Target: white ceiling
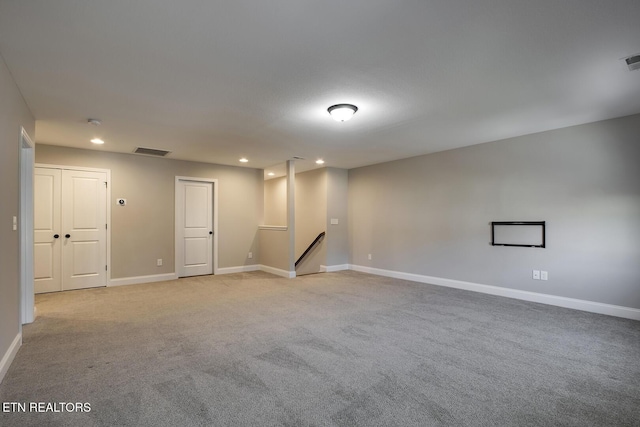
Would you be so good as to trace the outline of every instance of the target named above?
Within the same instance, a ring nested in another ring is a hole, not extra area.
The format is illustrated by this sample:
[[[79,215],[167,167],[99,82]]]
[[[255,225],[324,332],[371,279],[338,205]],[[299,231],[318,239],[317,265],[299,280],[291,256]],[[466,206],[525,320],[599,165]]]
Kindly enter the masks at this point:
[[[0,51],[37,120],[36,141],[41,143],[129,153],[139,146],[169,150],[173,158],[236,165],[243,155],[251,160],[245,167],[265,168],[296,156],[306,157],[303,168],[316,167],[312,160],[324,158],[327,166],[350,168],[640,112],[640,71],[629,72],[621,59],[640,52],[640,0],[386,0],[313,1],[307,0],[108,0],[0,0]],[[350,122],[335,123],[325,111],[330,105],[344,102],[356,104],[360,109]],[[100,118],[104,124],[98,128],[85,123],[87,118]],[[107,144],[98,148],[88,141],[101,135]]]

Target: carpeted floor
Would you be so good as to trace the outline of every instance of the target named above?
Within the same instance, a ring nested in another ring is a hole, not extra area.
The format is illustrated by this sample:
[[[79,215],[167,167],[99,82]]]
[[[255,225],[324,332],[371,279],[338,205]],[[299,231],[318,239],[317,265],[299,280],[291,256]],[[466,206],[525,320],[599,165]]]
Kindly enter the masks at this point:
[[[36,298],[39,318],[24,328],[24,343],[0,388],[0,402],[88,402],[91,412],[59,413],[0,413],[1,426],[520,426],[640,426],[640,322],[347,271],[306,276],[290,280],[260,272],[192,278],[159,283],[41,295]]]

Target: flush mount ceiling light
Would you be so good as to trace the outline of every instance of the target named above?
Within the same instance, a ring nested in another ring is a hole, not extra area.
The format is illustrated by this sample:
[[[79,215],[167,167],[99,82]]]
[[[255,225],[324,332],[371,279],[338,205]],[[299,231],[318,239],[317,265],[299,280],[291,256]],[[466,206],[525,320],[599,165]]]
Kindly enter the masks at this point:
[[[91,142],[94,144],[100,145],[104,144],[104,141],[101,139],[97,138],[93,138],[92,140],[91,138]]]
[[[347,121],[351,119],[354,114],[359,110],[355,105],[349,104],[337,104],[328,108],[328,111],[334,120],[341,122]]]
[[[242,163],[247,163],[249,160],[248,159],[243,157],[244,158],[240,158],[239,161]]]
[[[325,163],[324,160],[320,159],[317,159],[315,163],[320,165]]]
[[[88,120],[87,118],[87,123],[92,125],[97,126],[101,125],[101,120],[99,119],[89,118]]]

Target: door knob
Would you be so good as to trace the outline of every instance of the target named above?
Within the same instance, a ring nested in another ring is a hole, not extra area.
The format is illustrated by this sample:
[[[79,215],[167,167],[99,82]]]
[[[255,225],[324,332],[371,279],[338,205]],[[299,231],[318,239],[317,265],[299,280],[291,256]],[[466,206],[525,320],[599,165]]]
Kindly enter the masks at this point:
[[[69,238],[72,236],[70,234],[66,234],[65,237],[65,238]]]
[[[54,237],[56,239],[60,238],[59,237],[59,234],[54,234],[53,238]]]
[[[212,235],[213,233],[213,231],[209,231],[209,235]]]

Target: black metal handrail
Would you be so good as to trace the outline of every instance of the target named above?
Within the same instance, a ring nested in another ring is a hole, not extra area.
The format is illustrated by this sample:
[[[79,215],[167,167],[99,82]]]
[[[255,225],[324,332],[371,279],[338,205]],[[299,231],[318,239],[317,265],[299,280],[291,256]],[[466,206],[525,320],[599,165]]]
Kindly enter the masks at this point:
[[[295,263],[296,267],[311,250],[325,235],[325,231],[322,231],[309,246],[302,254]]]

